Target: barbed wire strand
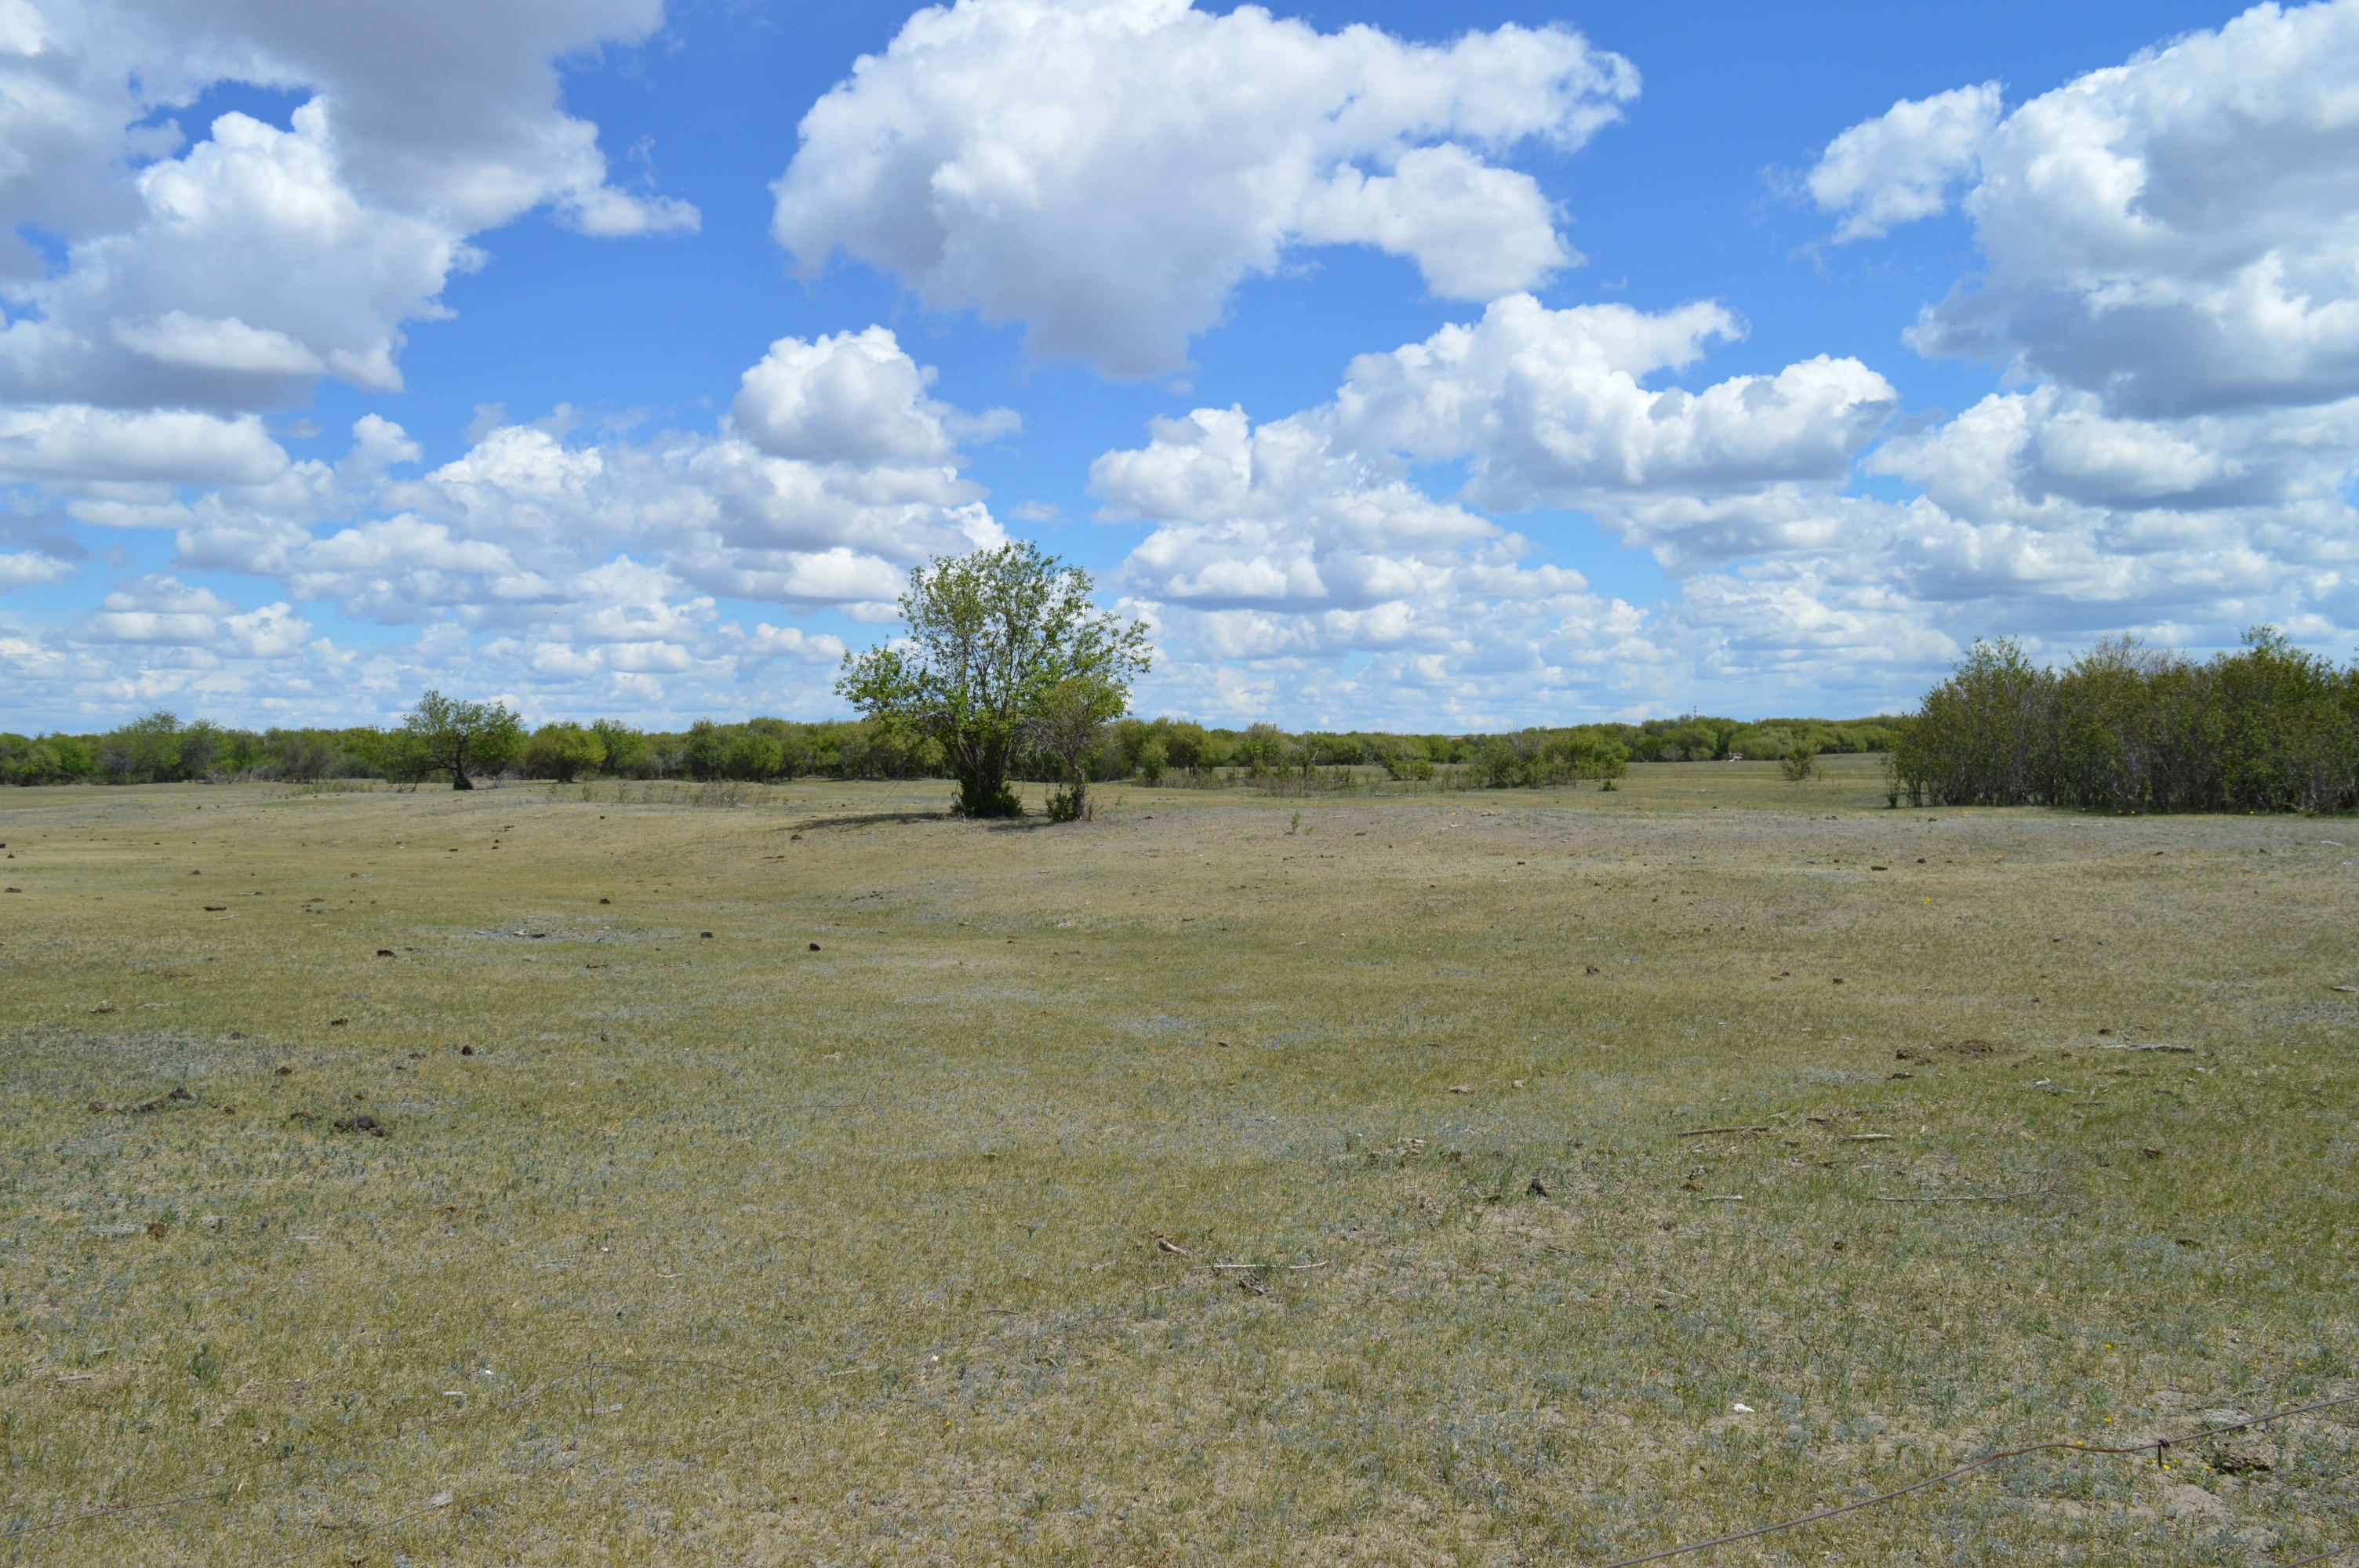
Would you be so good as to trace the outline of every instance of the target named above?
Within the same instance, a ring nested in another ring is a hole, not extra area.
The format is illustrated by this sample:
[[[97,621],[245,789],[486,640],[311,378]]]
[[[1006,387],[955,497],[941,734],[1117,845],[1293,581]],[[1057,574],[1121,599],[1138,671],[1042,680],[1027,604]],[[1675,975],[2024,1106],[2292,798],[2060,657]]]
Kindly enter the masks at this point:
[[[1895,1490],[1793,1519],[1735,1533],[1610,1562],[1601,1568],[1631,1568],[1758,1538],[1876,1506],[1934,1487],[2005,1460],[2045,1451],[2062,1451],[2093,1454],[2123,1455],[2155,1453],[2160,1464],[2169,1449],[2303,1414],[2359,1402],[2357,1393],[2203,1430],[2187,1435],[2122,1446],[2097,1445],[2078,1440],[2055,1440],[1990,1454]],[[2326,1554],[2330,1557],[2353,1549],[2346,1545]],[[2303,1560],[2307,1563],[2325,1561],[2324,1556]]]

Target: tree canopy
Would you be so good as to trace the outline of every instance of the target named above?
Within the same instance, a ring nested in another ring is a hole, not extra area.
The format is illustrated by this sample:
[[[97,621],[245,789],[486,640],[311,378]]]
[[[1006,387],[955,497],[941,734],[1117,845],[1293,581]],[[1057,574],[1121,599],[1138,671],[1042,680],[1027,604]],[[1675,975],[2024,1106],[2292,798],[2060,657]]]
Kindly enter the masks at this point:
[[[1023,749],[1072,728],[1078,703],[1092,724],[1125,711],[1131,682],[1150,667],[1146,626],[1096,609],[1091,577],[1023,541],[962,556],[939,557],[915,571],[898,604],[908,633],[894,642],[847,655],[836,689],[872,718],[923,734],[940,743],[960,787],[958,809],[972,817],[1019,815],[1021,805],[1006,780]]]
[[[419,751],[427,770],[448,770],[455,790],[473,790],[472,772],[496,772],[515,757],[523,741],[521,719],[503,704],[453,700],[429,688],[405,719],[403,731]]]

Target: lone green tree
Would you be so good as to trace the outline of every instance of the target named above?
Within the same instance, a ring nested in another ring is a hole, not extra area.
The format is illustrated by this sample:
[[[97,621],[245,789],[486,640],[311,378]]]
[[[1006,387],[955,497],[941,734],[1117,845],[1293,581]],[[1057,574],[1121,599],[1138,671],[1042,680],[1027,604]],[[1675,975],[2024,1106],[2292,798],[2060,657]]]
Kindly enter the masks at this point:
[[[473,790],[471,773],[496,772],[515,757],[523,740],[520,718],[503,704],[452,700],[429,688],[405,719],[402,730],[422,756],[428,769],[444,769],[451,773],[454,790]]]
[[[1145,624],[1101,611],[1092,603],[1093,579],[1026,541],[942,558],[915,570],[898,605],[907,633],[894,642],[846,655],[837,691],[884,726],[915,732],[938,741],[958,784],[960,814],[978,817],[1017,816],[1023,808],[1006,776],[1054,703],[1082,686],[1097,689],[1097,704],[1114,703],[1109,719],[1126,708],[1130,682],[1150,667]]]

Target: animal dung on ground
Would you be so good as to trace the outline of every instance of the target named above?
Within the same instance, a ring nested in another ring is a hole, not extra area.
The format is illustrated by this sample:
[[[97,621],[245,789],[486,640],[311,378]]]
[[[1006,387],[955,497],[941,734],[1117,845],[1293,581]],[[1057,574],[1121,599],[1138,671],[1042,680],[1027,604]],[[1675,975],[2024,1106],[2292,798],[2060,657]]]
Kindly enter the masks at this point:
[[[275,1069],[276,1076],[291,1076],[296,1071],[291,1065],[282,1065]]]
[[[222,905],[207,905],[202,907],[205,912],[212,913],[225,912],[227,906]]]
[[[1528,1183],[1526,1192],[1530,1195],[1544,1197],[1551,1196],[1551,1191],[1542,1178],[1535,1177]]]
[[[473,1056],[475,1053],[472,1044],[462,1044],[459,1049],[459,1054],[464,1056]]]
[[[611,904],[611,899],[606,897],[601,897],[597,902],[602,904]]]
[[[709,939],[713,937],[713,932],[708,930],[706,931],[701,931],[699,934],[701,939]]]
[[[1584,973],[1593,976],[1601,973],[1600,968],[1593,964],[1584,966]]]
[[[818,952],[821,950],[821,945],[816,942],[812,942],[808,945],[808,950],[811,952]]]
[[[194,1100],[195,1096],[183,1086],[178,1086],[170,1092],[168,1098],[173,1100],[184,1102]]]
[[[329,1020],[329,1027],[346,1026],[350,1022],[347,1017],[337,1017]]]
[[[338,1119],[332,1124],[335,1130],[341,1132],[363,1132],[378,1137],[386,1137],[390,1130],[371,1115],[364,1113]]]
[[[380,948],[375,950],[375,956],[381,957],[396,957],[394,950],[390,949]]]

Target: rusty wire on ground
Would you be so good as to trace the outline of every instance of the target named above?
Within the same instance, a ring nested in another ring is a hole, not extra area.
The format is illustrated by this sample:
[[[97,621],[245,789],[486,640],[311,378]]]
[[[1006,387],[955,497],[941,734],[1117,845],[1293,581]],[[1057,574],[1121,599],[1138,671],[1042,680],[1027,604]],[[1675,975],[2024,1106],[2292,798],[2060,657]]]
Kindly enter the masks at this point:
[[[2303,1414],[2359,1402],[2359,1394],[2351,1394],[2196,1432],[2180,1437],[2158,1439],[2132,1445],[2097,1445],[2080,1440],[2060,1439],[1993,1453],[1892,1491],[1755,1529],[1610,1562],[1600,1568],[1631,1568],[1755,1539],[1874,1507],[1943,1483],[2002,1461],[2046,1451],[2118,1455],[2155,1453],[2160,1465],[2170,1449]],[[2359,1548],[2359,1542],[2352,1542],[2285,1567],[2302,1568]]]

